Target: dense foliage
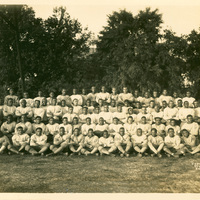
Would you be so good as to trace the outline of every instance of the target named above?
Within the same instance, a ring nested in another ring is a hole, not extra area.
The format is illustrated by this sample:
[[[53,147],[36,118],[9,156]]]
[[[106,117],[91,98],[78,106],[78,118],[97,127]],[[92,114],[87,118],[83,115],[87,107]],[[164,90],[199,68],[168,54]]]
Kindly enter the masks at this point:
[[[138,88],[141,92],[156,89],[160,91],[165,87],[171,92],[175,91],[184,92],[185,88],[190,87],[196,97],[200,97],[199,88],[200,90],[200,32],[193,29],[189,35],[177,36],[172,30],[162,30],[162,16],[158,11],[147,8],[135,15],[125,10],[121,10],[108,15],[107,24],[100,33],[96,42],[97,50],[94,54],[89,54],[89,48],[93,41],[91,32],[83,28],[77,19],[72,19],[64,7],[55,8],[52,15],[46,21],[40,18],[36,18],[33,9],[27,6],[18,5],[20,6],[0,6],[0,71],[1,75],[0,84],[2,94],[8,87],[13,87],[21,94],[21,80],[19,71],[18,54],[16,47],[16,32],[12,25],[19,30],[19,41],[21,56],[21,61],[23,76],[26,88],[32,96],[35,96],[38,89],[42,89],[48,92],[51,90],[59,91],[64,86],[70,94],[73,87],[82,88],[88,88],[93,85],[99,86],[105,85],[109,88],[114,86],[120,89],[125,85],[132,91]]]

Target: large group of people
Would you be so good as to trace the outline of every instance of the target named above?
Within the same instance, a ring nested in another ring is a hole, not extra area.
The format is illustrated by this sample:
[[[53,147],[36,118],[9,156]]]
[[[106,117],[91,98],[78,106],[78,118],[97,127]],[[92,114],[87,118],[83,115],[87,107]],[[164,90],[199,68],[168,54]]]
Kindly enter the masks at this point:
[[[49,97],[44,97],[42,91],[38,91],[38,96],[34,98],[30,98],[27,92],[22,93],[24,98],[20,99],[14,93],[13,89],[10,89],[8,94],[1,103],[0,108],[0,154],[18,154],[22,155],[27,154],[48,156],[62,154],[67,156],[76,155],[105,155],[127,157],[131,155],[140,157],[149,155],[161,157],[165,155],[169,157],[177,157],[189,154],[193,155],[200,152],[199,123],[200,125],[200,110],[199,103],[195,98],[191,96],[191,92],[187,91],[185,95],[181,96],[175,91],[172,96],[168,95],[168,91],[165,88],[160,96],[157,91],[145,92],[142,96],[137,89],[132,93],[128,92],[128,88],[124,87],[122,92],[118,94],[116,88],[112,88],[112,92],[108,93],[103,85],[100,92],[96,92],[96,88],[93,86],[90,93],[87,94],[84,88],[80,95],[75,88],[72,95],[67,95],[67,89],[62,89],[61,94],[56,97],[54,92],[50,92]]]

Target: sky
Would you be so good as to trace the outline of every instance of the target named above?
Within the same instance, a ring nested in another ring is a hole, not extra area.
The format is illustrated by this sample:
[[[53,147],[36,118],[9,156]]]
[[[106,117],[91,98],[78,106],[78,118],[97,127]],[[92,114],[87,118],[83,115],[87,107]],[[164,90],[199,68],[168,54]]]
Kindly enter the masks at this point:
[[[164,22],[162,26],[164,30],[165,28],[173,30],[178,35],[184,34],[188,34],[194,29],[199,31],[200,23],[200,0],[100,0],[75,0],[71,1],[65,0],[45,0],[41,1],[37,0],[26,1],[22,0],[18,1],[14,0],[1,0],[2,3],[11,4],[25,3],[33,8],[35,12],[36,16],[45,19],[52,15],[54,7],[59,6],[66,6],[67,10],[71,17],[77,19],[81,23],[83,27],[88,27],[89,30],[93,32],[97,35],[107,24],[107,15],[112,14],[113,11],[118,11],[121,9],[125,9],[133,13],[133,15],[138,15],[139,10],[143,10],[147,7],[151,7],[152,10],[158,8],[160,14],[162,14],[162,18]]]

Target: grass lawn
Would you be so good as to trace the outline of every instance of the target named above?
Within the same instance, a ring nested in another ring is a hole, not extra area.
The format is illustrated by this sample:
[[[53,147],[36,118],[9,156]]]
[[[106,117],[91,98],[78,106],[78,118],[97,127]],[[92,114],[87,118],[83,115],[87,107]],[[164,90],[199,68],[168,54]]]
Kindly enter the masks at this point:
[[[199,165],[199,170],[194,167],[193,163],[200,163],[200,159],[200,156],[192,157],[193,156],[178,158],[155,158],[147,157],[139,158],[135,157],[125,158],[102,156],[104,157],[88,156],[89,157],[81,156],[67,157],[63,156],[41,157],[33,157],[29,155],[22,156],[18,155],[0,155],[0,192],[25,192],[36,193],[40,192],[47,193],[47,192],[54,193],[98,193],[150,193],[200,193],[200,164]]]

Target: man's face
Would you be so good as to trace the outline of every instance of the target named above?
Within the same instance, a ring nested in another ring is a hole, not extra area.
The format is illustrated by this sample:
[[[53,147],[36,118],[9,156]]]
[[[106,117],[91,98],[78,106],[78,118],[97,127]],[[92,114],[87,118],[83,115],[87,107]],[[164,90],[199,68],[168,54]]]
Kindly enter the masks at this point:
[[[61,101],[61,106],[64,107],[66,106],[66,101],[64,100]]]
[[[7,122],[10,122],[8,123],[12,122],[12,117],[10,116],[7,117]]]
[[[35,107],[38,108],[39,108],[40,104],[40,101],[37,101],[36,99],[35,103]]]
[[[92,138],[91,137],[93,136],[93,132],[94,131],[90,130],[88,132],[88,137]]]
[[[183,131],[183,136],[187,138],[189,137],[189,132],[187,131]]]
[[[109,112],[109,110],[108,105],[105,105],[104,108],[104,112]]]
[[[142,134],[142,130],[141,129],[137,129],[137,136],[141,136]]]
[[[82,89],[82,94],[85,95],[86,94],[86,90],[84,89]]]
[[[13,104],[13,100],[9,99],[8,102],[8,106],[12,106]]]
[[[155,103],[152,101],[150,103],[150,107],[153,108],[154,108]]]
[[[51,126],[54,122],[53,118],[50,118],[49,120],[49,124],[51,124]]]
[[[72,114],[73,112],[73,107],[70,107],[69,109],[69,113]]]
[[[24,98],[28,98],[28,93],[26,92],[23,94]]]
[[[115,107],[116,103],[113,99],[111,102],[111,106],[114,107]]]
[[[174,104],[171,100],[169,103],[169,107],[172,108],[174,107]]]
[[[23,129],[22,128],[18,128],[17,131],[19,135],[22,135],[23,133]]]
[[[54,97],[54,93],[52,92],[50,92],[50,97],[53,98]]]
[[[26,116],[24,115],[21,116],[21,121],[24,122],[26,121]]]
[[[57,102],[57,100],[55,99],[53,99],[52,102],[53,105],[55,106]]]
[[[77,136],[79,135],[79,129],[75,129],[74,131],[74,135]]]
[[[177,105],[179,106],[177,107],[182,107],[182,100],[178,100]]]
[[[133,109],[131,108],[128,109],[128,114],[131,115],[133,114]]]
[[[13,95],[14,93],[13,89],[10,89],[9,92],[10,95]]]
[[[170,137],[174,137],[174,130],[172,129],[171,128],[168,132]]]
[[[152,136],[155,137],[157,136],[157,134],[155,130],[153,129],[151,132]]]
[[[64,125],[68,124],[68,119],[66,118],[63,119],[63,124],[66,124]]]
[[[119,133],[122,137],[124,134],[124,128],[120,128]]]
[[[168,102],[164,101],[162,103],[163,108],[166,108],[167,107],[167,103]]]
[[[125,93],[125,95],[128,91],[127,87],[124,87],[123,89],[123,93]]]
[[[26,102],[27,101],[23,100],[21,102],[22,107],[26,107]]]
[[[171,126],[175,126],[175,120],[171,120],[170,123]]]
[[[104,138],[108,138],[108,132],[106,131],[104,131],[103,136]]]
[[[161,123],[161,122],[160,118],[156,118],[155,120],[155,124],[158,125],[162,124]]]
[[[158,106],[155,106],[155,111],[158,112],[160,111],[158,110],[160,110]]]
[[[115,94],[116,92],[116,88],[112,88],[112,93]]]
[[[89,126],[91,124],[91,120],[92,119],[88,118],[87,117],[86,122]]]
[[[36,118],[36,124],[40,124],[41,123],[41,119],[39,118],[40,117]]]
[[[73,120],[73,124],[78,124],[78,118],[74,118]]]
[[[118,112],[122,112],[122,107],[120,106],[118,106],[117,109]]]
[[[131,124],[133,123],[133,119],[132,118],[128,118],[128,123]]]
[[[142,109],[142,113],[145,114],[147,113],[147,111],[146,107],[143,107]]]
[[[184,107],[187,108],[189,108],[189,102],[187,101],[184,102]]]
[[[163,90],[163,95],[167,96],[165,95],[167,95],[167,90]]]
[[[177,96],[177,92],[174,92],[173,95],[174,98],[177,98],[178,94]]]
[[[62,95],[66,95],[66,89],[62,89]]]
[[[74,106],[77,106],[78,104],[78,100],[76,99],[75,98],[73,102]]]
[[[194,104],[194,108],[198,108],[198,102],[196,101],[194,101],[193,106]]]
[[[149,96],[148,92],[145,92],[144,96],[145,98],[149,98]]]
[[[102,125],[104,124],[104,119],[103,118],[99,118],[99,124]]]
[[[134,92],[134,96],[138,96],[139,94],[138,90],[135,90]]]
[[[42,97],[42,91],[38,91],[38,96],[41,97]]]
[[[42,130],[41,129],[37,129],[36,131],[36,135],[40,136],[42,132]]]
[[[154,91],[153,93],[153,97],[155,97],[155,99],[158,95],[157,91]]]
[[[65,133],[65,130],[62,126],[59,130],[60,137],[61,135],[62,137]]]
[[[75,89],[73,89],[73,93],[74,95],[77,94],[77,90]]]
[[[43,100],[42,98],[42,105],[45,106],[47,105],[47,101],[45,97]]]
[[[100,113],[100,108],[98,106],[95,110],[95,113],[98,114]]]
[[[118,119],[116,118],[114,118],[113,121],[114,124],[118,124]]]
[[[192,116],[188,116],[187,119],[188,123],[192,123],[193,121],[193,117]]]
[[[88,112],[86,111],[88,111],[87,108],[83,108],[83,114],[85,114],[85,116]]]
[[[106,90],[105,87],[105,86],[102,86],[101,90],[104,94]]]
[[[187,98],[188,97],[192,96],[191,95],[191,94],[188,90],[186,93]]]
[[[146,118],[144,117],[142,117],[141,122],[142,124],[146,124]]]
[[[95,87],[92,87],[91,89],[92,93],[95,93]]]

